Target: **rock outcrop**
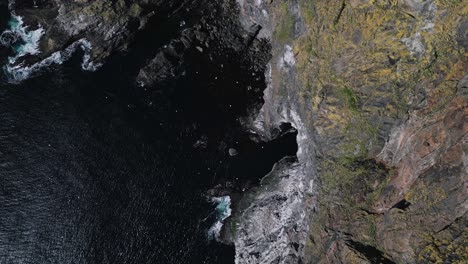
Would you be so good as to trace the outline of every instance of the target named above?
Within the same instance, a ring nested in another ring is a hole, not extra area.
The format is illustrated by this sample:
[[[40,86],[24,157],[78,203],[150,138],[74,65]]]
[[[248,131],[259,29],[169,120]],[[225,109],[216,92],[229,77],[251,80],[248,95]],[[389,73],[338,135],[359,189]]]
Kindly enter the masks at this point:
[[[186,26],[182,31],[181,34],[159,49],[155,57],[150,60],[145,66],[141,68],[137,77],[137,82],[142,86],[150,86],[158,82],[170,80],[181,74],[184,70],[184,63],[192,58],[197,57],[204,61],[211,63],[219,63],[220,75],[212,78],[221,78],[222,72],[228,71],[224,67],[223,61],[232,60],[237,60],[241,67],[249,67],[253,75],[257,74],[261,76],[269,59],[269,46],[267,41],[262,40],[258,35],[259,31],[256,27],[250,28],[243,28],[240,23],[236,15],[239,11],[234,2],[228,1],[224,2],[210,3],[206,3],[203,8],[204,12],[200,20],[193,23],[190,27]]]
[[[360,262],[403,263],[449,261],[464,261],[463,246],[466,242],[466,111],[465,48],[466,36],[463,15],[467,12],[454,3],[402,1],[393,3],[358,1],[335,1],[326,4],[301,1],[274,3],[259,1],[238,1],[241,13],[241,25],[247,29],[254,29],[258,38],[271,40],[273,56],[266,73],[267,86],[261,111],[245,123],[261,140],[271,140],[281,123],[291,123],[298,131],[298,159],[290,158],[280,161],[259,186],[243,193],[228,224],[226,239],[236,245],[236,263],[347,263]]]
[[[304,212],[306,191],[310,186],[304,186],[304,167],[293,157],[288,157],[277,163],[269,174],[262,179],[259,187],[249,191],[243,197],[240,204],[236,207],[237,211],[234,221],[231,221],[231,228],[236,230],[233,234],[236,251],[236,263],[300,263],[302,258],[301,253],[303,249],[302,241],[305,241],[307,234],[307,218]]]
[[[12,1],[12,7],[18,16],[24,17],[26,24],[32,29],[40,25],[45,31],[40,41],[41,54],[35,60],[43,59],[58,51],[63,50],[72,43],[83,38],[90,42],[93,49],[90,55],[92,61],[103,62],[112,52],[125,50],[130,42],[129,38],[135,35],[140,29],[144,28],[150,17],[160,15],[175,11],[184,1],[127,1],[123,0],[115,1],[91,1],[85,0],[75,1],[46,0],[42,1]]]
[[[24,25],[23,32],[15,32],[19,35],[30,32],[34,32],[34,38],[27,36],[22,36],[24,42],[34,42],[25,44],[37,46],[36,52],[27,52],[23,54],[16,54],[15,59],[10,61],[6,68],[12,83],[28,78],[54,64],[61,64],[72,56],[75,51],[79,49],[83,51],[82,68],[89,71],[95,71],[113,54],[126,52],[138,34],[156,34],[159,27],[174,27],[167,21],[175,22],[176,19],[189,13],[198,18],[199,5],[204,1],[177,0],[173,1],[147,0],[136,1],[114,0],[92,1],[85,0],[73,1],[50,0],[38,1],[19,1],[9,0],[9,6],[14,19],[20,19]],[[162,39],[172,36],[173,32],[165,32]],[[148,43],[149,47],[154,43]],[[16,24],[18,20],[11,23]]]

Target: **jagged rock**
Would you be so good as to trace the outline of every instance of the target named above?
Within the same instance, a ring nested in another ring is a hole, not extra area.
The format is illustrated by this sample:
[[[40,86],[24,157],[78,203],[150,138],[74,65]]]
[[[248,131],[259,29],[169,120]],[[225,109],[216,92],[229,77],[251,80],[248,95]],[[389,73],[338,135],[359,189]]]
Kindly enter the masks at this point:
[[[236,5],[230,1],[207,4],[206,9],[211,11],[202,18],[203,19],[191,27],[184,29],[180,36],[161,49],[154,58],[150,61],[141,69],[137,78],[137,82],[146,86],[150,86],[155,83],[164,80],[168,80],[183,72],[182,67],[186,56],[201,56],[211,61],[222,61],[230,57],[248,61],[244,64],[249,66],[254,71],[258,71],[264,68],[269,57],[267,54],[269,50],[266,42],[262,42],[258,36],[252,33],[251,29],[246,29],[240,26],[240,22],[235,14],[238,12]],[[219,77],[214,76],[215,80]]]
[[[97,1],[64,1],[60,0],[36,1],[37,5],[33,6],[32,1],[12,1],[15,13],[24,18],[25,22],[31,29],[39,25],[45,30],[40,42],[41,53],[37,55],[31,63],[45,59],[55,52],[63,50],[73,42],[79,39],[85,39],[90,42],[92,49],[90,53],[90,60],[101,64],[113,52],[126,50],[132,38],[140,30],[144,28],[149,18],[157,15],[171,14],[189,1],[169,1],[153,0],[127,1],[123,0],[113,1],[109,0]]]
[[[276,164],[271,173],[262,180],[261,186],[257,189],[247,192],[240,201],[240,209],[234,210],[233,219],[231,223],[235,232],[228,235],[229,240],[233,242],[236,248],[236,263],[301,263],[304,257],[304,250],[306,246],[310,215],[315,210],[314,181],[316,174],[314,166],[315,158],[311,155],[314,145],[310,138],[309,129],[303,121],[302,110],[297,103],[295,94],[288,98],[277,96],[278,78],[283,74],[288,75],[288,87],[293,89],[295,82],[294,74],[288,70],[294,63],[294,55],[291,48],[286,48],[286,56],[283,52],[279,60],[277,51],[284,46],[275,42],[272,37],[275,24],[270,12],[274,15],[275,8],[265,1],[239,1],[241,9],[241,21],[245,27],[252,28],[256,26],[259,30],[256,35],[271,39],[273,47],[273,57],[266,72],[267,88],[264,93],[264,104],[259,113],[255,113],[244,123],[256,136],[258,140],[265,141],[271,140],[278,136],[277,131],[282,124],[289,123],[298,131],[297,141],[299,149],[295,158],[287,158]],[[284,62],[285,57],[288,67],[278,67],[277,62]]]

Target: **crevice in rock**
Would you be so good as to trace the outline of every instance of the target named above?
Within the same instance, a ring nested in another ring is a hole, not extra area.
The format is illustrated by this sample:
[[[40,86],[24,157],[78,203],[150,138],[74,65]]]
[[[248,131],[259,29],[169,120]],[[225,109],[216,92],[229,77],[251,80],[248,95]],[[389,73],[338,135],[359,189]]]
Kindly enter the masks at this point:
[[[346,1],[344,1],[343,0],[342,5],[337,16],[334,21],[334,25],[337,25],[339,23],[339,19],[340,20],[344,10],[346,7]]]
[[[383,252],[372,246],[361,243],[356,241],[350,240],[346,240],[346,244],[354,250],[356,251],[366,258],[370,262],[374,264],[396,264],[395,262],[385,256]]]
[[[404,211],[406,211],[410,208],[408,207],[412,204],[409,202],[405,200],[407,199],[404,199],[400,201],[390,208],[395,208],[400,209]]]
[[[251,46],[252,44],[257,38],[259,34],[263,27],[260,25],[255,24],[255,25],[252,26],[250,30],[251,30],[250,37],[249,37],[247,46]]]
[[[458,223],[461,220],[465,219],[465,215],[463,216],[458,217],[455,219],[450,223],[439,230],[436,231],[436,235],[438,233],[440,233],[450,228],[454,225]]]

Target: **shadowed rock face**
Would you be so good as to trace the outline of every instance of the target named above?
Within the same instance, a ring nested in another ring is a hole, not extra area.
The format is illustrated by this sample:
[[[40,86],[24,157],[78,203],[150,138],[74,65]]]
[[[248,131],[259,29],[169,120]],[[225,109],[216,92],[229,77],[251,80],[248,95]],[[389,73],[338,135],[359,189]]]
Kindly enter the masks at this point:
[[[204,1],[123,1],[19,1],[9,0],[10,13],[14,14],[13,20],[21,20],[22,32],[16,32],[19,38],[33,46],[35,51],[22,54],[15,52],[18,56],[6,66],[12,82],[18,82],[38,73],[51,65],[60,64],[69,59],[78,50],[84,51],[82,66],[83,70],[95,71],[104,63],[111,54],[126,52],[136,36],[144,31],[149,34],[158,32],[158,27],[163,26],[174,28],[167,25],[167,21],[174,20],[175,17],[190,13],[195,20],[201,16],[199,5]],[[163,40],[171,37],[169,33],[161,36]],[[26,33],[35,37],[26,36],[20,37]],[[147,45],[154,45],[154,42]]]
[[[183,15],[187,17],[186,25],[190,27],[190,21],[201,16],[200,5],[214,6],[214,4],[206,4],[204,0],[180,0],[168,1],[152,0],[130,1],[121,0],[115,1],[108,0],[100,1],[89,1],[85,0],[73,1],[50,0],[44,1],[18,1],[10,0],[12,11],[23,18],[30,31],[40,26],[44,29],[44,33],[39,42],[41,52],[33,57],[23,58],[28,64],[32,64],[48,57],[55,52],[63,50],[79,39],[88,40],[92,49],[89,54],[90,60],[97,65],[106,61],[110,54],[117,51],[126,51],[132,42],[132,38],[139,32],[148,26],[154,28],[164,24],[171,17]]]

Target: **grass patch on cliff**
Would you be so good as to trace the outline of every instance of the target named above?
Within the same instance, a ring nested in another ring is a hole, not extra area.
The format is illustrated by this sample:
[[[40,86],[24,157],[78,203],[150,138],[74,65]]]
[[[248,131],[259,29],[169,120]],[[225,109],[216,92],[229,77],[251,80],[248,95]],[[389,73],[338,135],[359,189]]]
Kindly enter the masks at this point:
[[[352,201],[355,197],[356,194],[362,195],[362,202],[361,206],[366,206],[366,200],[372,200],[374,196],[381,192],[381,188],[380,187],[385,185],[390,177],[392,171],[387,169],[381,164],[377,163],[374,159],[368,159],[359,155],[357,156],[346,156],[324,161],[322,183],[323,191],[328,194],[333,194],[333,191],[339,191],[339,196],[348,197],[354,197],[349,202],[357,205],[356,201]]]
[[[289,6],[288,2],[284,2],[280,4],[280,6],[279,11],[277,15],[278,17],[278,23],[276,28],[274,32],[274,38],[279,42],[277,43],[283,44],[287,42],[287,41],[291,39],[294,26],[295,20],[292,14],[290,13]]]
[[[322,178],[322,187],[325,192],[328,193],[339,188],[341,189],[345,186],[349,186],[354,180],[365,173],[365,167],[352,166],[361,158],[356,157],[346,156],[334,160],[330,159],[325,161],[323,177]]]
[[[139,4],[135,3],[131,5],[129,13],[132,17],[137,17],[141,14],[142,10],[141,6]]]
[[[346,106],[349,110],[357,112],[358,110],[359,97],[357,95],[354,90],[353,90],[349,87],[345,87],[341,89],[341,95],[343,98],[344,102]]]

